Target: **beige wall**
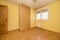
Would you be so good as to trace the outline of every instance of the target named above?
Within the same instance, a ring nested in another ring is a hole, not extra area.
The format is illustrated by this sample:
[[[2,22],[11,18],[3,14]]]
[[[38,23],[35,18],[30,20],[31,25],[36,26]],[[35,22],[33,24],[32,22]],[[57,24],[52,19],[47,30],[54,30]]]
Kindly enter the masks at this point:
[[[19,9],[18,5],[8,2],[4,1],[0,1],[0,5],[4,5],[8,6],[8,31],[14,30],[18,29],[19,25]]]
[[[35,27],[36,23],[36,10],[34,8],[30,8],[30,15],[31,25],[30,23],[31,27]]]
[[[42,10],[43,9],[48,8],[49,12],[49,19],[47,20],[43,20],[45,21],[39,20],[35,22],[40,22],[42,28],[47,29],[52,31],[59,32],[60,34],[60,4],[59,6],[60,2],[60,1],[55,1],[57,2],[54,2],[48,5],[38,9],[38,10]],[[47,6],[48,6],[48,7],[47,8]]]

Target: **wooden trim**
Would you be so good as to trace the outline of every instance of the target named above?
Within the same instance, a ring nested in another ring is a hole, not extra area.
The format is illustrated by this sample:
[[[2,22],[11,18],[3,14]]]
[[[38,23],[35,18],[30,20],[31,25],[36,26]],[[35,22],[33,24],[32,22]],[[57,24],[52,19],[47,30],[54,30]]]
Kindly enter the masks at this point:
[[[19,6],[19,28],[18,28],[20,32],[20,4]]]
[[[14,31],[19,31],[19,29],[14,30],[8,31],[8,33]]]
[[[4,7],[8,7],[7,6],[3,5],[0,5],[0,6]]]
[[[7,30],[8,28],[8,6],[6,6],[7,8]]]

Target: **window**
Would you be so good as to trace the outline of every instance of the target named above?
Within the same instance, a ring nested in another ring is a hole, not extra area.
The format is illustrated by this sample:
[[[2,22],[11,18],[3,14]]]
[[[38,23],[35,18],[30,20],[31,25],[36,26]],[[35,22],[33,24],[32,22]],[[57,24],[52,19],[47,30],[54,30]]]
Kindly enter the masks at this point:
[[[44,10],[41,12],[37,12],[36,17],[37,20],[48,20],[48,10]]]
[[[42,20],[48,20],[48,11],[44,12],[41,13],[42,17]]]
[[[40,20],[41,19],[41,15],[40,12],[37,12],[36,17],[37,20]]]

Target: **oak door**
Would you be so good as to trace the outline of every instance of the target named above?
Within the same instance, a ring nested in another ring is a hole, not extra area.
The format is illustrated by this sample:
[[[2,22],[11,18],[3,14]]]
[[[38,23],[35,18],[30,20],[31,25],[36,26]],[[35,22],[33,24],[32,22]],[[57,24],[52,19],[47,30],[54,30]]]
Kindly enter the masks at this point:
[[[8,7],[6,6],[0,5],[0,32],[1,34],[6,33],[7,33],[8,29],[8,19],[7,21],[8,17],[8,13],[7,13],[8,11]]]
[[[29,7],[25,5],[21,4],[20,7],[20,30],[25,30],[30,28],[30,7]]]

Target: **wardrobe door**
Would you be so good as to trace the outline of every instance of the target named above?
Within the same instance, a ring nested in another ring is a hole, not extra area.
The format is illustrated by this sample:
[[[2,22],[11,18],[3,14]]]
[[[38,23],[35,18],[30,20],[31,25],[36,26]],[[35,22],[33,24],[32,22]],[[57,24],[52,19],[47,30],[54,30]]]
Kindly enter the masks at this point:
[[[22,4],[20,6],[20,30],[25,30],[30,28],[30,7],[26,6]]]

